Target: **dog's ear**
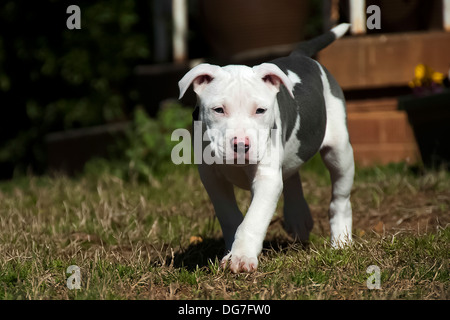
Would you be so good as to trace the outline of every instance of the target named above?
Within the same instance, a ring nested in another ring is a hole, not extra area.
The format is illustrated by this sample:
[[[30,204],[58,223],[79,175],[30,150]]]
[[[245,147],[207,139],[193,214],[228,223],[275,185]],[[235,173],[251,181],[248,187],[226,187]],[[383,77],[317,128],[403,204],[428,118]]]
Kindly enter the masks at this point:
[[[212,81],[213,81],[216,75],[221,69],[219,66],[204,63],[198,65],[185,74],[183,78],[178,82],[180,93],[179,98],[180,100],[193,82],[194,90],[198,95],[203,89],[207,85]]]
[[[294,84],[288,77],[279,67],[272,63],[264,63],[253,67],[253,71],[266,83],[273,88],[278,92],[280,89],[281,82],[287,88],[290,95],[294,98],[293,92]]]

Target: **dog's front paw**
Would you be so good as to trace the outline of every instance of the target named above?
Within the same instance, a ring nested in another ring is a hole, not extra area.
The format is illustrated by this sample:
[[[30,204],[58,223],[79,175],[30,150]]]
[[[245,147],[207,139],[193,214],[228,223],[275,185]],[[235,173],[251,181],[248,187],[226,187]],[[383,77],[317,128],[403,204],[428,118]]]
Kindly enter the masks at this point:
[[[224,270],[228,266],[230,270],[234,273],[248,272],[252,272],[256,271],[258,265],[258,261],[257,257],[249,257],[244,255],[240,255],[234,254],[231,250],[231,252],[224,256],[221,262],[221,266]]]

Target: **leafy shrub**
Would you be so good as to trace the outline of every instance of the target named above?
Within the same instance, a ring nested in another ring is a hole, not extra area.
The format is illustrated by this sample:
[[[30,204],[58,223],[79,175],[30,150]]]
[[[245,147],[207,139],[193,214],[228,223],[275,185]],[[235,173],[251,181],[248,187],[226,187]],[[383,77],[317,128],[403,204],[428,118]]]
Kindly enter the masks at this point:
[[[62,0],[44,1],[29,1],[5,0],[0,6],[0,104],[3,110],[7,110],[9,116],[0,115],[0,172],[2,163],[11,163],[24,169],[31,165],[36,172],[45,171],[46,157],[44,136],[50,132],[96,125],[127,118],[137,101],[138,94],[133,82],[133,69],[138,64],[150,61],[151,14],[150,1],[122,0],[76,1],[81,11],[81,30],[69,30],[66,26],[66,19],[70,16],[65,12],[70,3]]]
[[[166,174],[169,169],[173,170],[176,165],[171,161],[171,153],[174,146],[180,142],[171,140],[172,131],[181,128],[190,129],[192,118],[191,114],[192,110],[184,107],[176,102],[167,102],[159,111],[156,118],[151,118],[143,108],[137,108],[134,112],[133,120],[129,128],[126,133],[126,138],[118,142],[112,158],[116,160],[96,159],[89,161],[85,168],[85,173],[91,174],[108,173],[126,179],[155,182],[157,178]]]
[[[125,152],[126,157],[129,163],[130,174],[133,176],[144,177],[152,176],[155,172],[161,174],[165,172],[167,167],[174,166],[171,159],[171,154],[172,148],[179,142],[175,141],[171,141],[171,135],[174,130],[180,128],[189,128],[192,121],[191,110],[183,107],[175,102],[164,105],[159,112],[156,119],[150,118],[144,110],[139,108],[135,111],[133,127],[127,134],[129,145]]]

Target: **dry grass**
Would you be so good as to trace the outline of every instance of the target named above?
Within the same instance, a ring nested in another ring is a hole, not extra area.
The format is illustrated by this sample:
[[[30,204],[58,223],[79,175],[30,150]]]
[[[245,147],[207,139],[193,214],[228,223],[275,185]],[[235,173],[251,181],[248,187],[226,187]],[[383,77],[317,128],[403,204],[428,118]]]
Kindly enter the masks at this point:
[[[415,174],[403,166],[358,170],[352,196],[355,243],[349,250],[330,250],[328,240],[327,208],[330,195],[329,178],[320,170],[306,169],[303,175],[304,187],[315,221],[309,248],[292,243],[282,228],[281,202],[268,232],[258,272],[251,274],[234,275],[219,269],[218,262],[224,250],[219,226],[208,198],[194,169],[179,171],[148,183],[126,182],[111,175],[85,175],[76,179],[62,177],[27,177],[0,184],[0,298],[7,299],[449,299],[449,268],[450,174],[444,170]],[[66,268],[74,264],[81,268],[81,290],[68,290]],[[381,269],[381,290],[368,290],[366,268],[375,264]],[[249,195],[239,190],[237,194],[242,209],[248,205]]]

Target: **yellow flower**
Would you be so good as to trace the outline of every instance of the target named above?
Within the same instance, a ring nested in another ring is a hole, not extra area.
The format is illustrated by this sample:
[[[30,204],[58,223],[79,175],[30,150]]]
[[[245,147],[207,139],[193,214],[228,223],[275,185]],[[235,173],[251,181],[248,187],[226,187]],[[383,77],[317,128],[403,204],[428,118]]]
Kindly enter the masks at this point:
[[[415,78],[418,79],[423,79],[425,77],[426,71],[426,66],[424,64],[420,64],[416,66],[415,71]]]
[[[428,86],[432,84],[430,83],[442,84],[445,77],[444,74],[440,73],[441,72],[436,72],[430,67],[423,64],[418,64],[415,68],[414,73],[415,77],[409,83],[408,81],[408,86],[412,88],[422,86]]]
[[[431,77],[433,81],[434,82],[438,84],[442,84],[444,78],[444,74],[439,72],[433,72],[431,76]]]
[[[413,88],[416,87],[420,87],[422,85],[422,81],[416,78],[408,82],[409,87]]]

